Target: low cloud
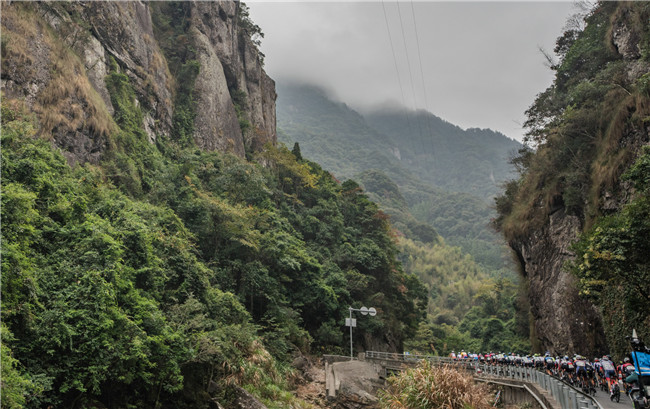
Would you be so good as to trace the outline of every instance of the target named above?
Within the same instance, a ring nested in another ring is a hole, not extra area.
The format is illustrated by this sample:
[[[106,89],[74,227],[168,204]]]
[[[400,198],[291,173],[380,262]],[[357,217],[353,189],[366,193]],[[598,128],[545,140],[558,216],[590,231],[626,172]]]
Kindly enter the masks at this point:
[[[533,103],[535,95],[551,85],[554,73],[544,65],[545,59],[539,49],[551,50],[567,19],[573,13],[572,4],[567,2],[340,2],[257,2],[248,2],[252,17],[265,34],[261,47],[266,56],[266,70],[275,80],[313,83],[325,87],[338,99],[360,110],[394,101],[409,107],[426,109],[448,121],[463,127],[492,128],[520,141],[524,132],[521,128],[525,110]]]

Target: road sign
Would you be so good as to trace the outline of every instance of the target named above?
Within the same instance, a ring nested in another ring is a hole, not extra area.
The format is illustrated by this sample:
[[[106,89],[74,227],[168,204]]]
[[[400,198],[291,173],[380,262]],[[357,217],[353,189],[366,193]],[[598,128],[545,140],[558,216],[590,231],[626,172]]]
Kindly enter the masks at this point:
[[[352,327],[356,327],[356,319],[354,318],[346,318],[346,321],[345,326]]]

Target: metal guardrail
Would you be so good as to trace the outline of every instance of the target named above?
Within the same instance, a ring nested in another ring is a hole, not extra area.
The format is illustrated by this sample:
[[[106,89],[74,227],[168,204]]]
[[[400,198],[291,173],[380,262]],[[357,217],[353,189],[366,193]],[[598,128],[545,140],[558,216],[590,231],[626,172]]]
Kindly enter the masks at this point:
[[[365,352],[365,358],[371,360],[397,361],[407,363],[415,363],[421,360],[427,360],[434,363],[456,365],[475,370],[476,372],[494,377],[518,380],[537,384],[549,393],[558,402],[562,409],[603,409],[599,402],[589,395],[549,375],[534,368],[487,364],[469,359],[455,359],[447,357],[442,357],[369,351]]]
[[[366,351],[364,356],[368,359],[390,360],[407,362],[409,361],[430,360],[453,363],[453,359],[446,357],[441,357],[425,355],[405,354],[401,354],[385,352]]]
[[[482,373],[502,378],[514,379],[534,383],[550,393],[553,397],[563,409],[603,409],[599,402],[589,395],[585,394],[581,391],[549,375],[534,368],[482,364],[478,364],[478,368]]]

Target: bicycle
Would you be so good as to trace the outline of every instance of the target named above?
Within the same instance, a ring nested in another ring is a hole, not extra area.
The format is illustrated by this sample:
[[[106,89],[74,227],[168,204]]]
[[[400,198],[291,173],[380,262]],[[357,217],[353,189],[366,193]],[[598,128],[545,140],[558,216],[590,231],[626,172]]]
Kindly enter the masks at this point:
[[[615,382],[612,387],[612,392],[610,396],[610,400],[613,401],[615,400],[617,403],[620,402],[620,388],[618,382]]]

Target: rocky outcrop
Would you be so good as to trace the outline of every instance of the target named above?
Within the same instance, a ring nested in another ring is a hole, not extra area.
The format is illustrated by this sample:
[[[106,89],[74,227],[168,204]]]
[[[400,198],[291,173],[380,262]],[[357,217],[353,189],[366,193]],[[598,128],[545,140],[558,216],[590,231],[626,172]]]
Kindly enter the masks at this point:
[[[589,187],[596,196],[585,199],[581,213],[587,215],[584,219],[569,213],[563,203],[562,192],[558,192],[553,209],[547,214],[542,227],[531,228],[522,235],[509,241],[520,262],[522,271],[529,284],[529,298],[535,333],[541,344],[542,351],[547,350],[554,354],[576,353],[593,356],[609,351],[604,333],[601,314],[597,308],[578,294],[576,278],[563,267],[575,256],[569,248],[584,230],[586,223],[593,223],[601,215],[609,215],[620,211],[633,195],[632,187],[620,177],[638,156],[643,145],[648,144],[650,127],[646,122],[636,120],[647,114],[647,102],[640,102],[643,98],[625,100],[619,115],[611,119],[610,130],[619,127],[607,137],[597,140],[599,154],[593,159],[592,168],[594,176]],[[609,33],[610,48],[618,53],[618,60],[624,66],[627,78],[623,83],[633,90],[639,80],[650,71],[650,64],[642,57],[640,41],[643,36],[641,21],[645,21],[637,8],[622,4],[613,11]],[[609,179],[605,182],[595,176],[605,168],[609,169]],[[623,91],[631,97],[630,90]],[[618,162],[611,158],[619,158]]]
[[[39,132],[60,147],[70,162],[99,162],[104,152],[110,148],[110,135],[116,132],[117,127],[111,118],[115,111],[104,79],[112,69],[127,76],[143,115],[143,128],[152,144],[161,136],[173,136],[177,80],[171,72],[153,23],[151,5],[141,1],[119,2],[74,2],[3,3],[2,28],[3,32],[2,91],[5,98],[23,100],[41,119]],[[176,46],[193,48],[200,66],[192,94],[194,102],[194,141],[201,149],[227,151],[244,158],[246,151],[257,151],[268,142],[275,143],[275,83],[264,72],[259,51],[245,30],[240,27],[239,11],[241,6],[235,1],[205,2],[196,1],[184,4],[190,10],[187,23],[188,42]]]
[[[267,409],[267,407],[246,390],[240,387],[235,385],[233,389],[236,396],[235,403],[238,409]]]
[[[635,30],[631,29],[630,24],[630,10],[623,10],[621,16],[613,22],[612,38],[612,42],[618,52],[624,59],[629,60],[637,59],[641,56],[641,52],[639,44],[640,38],[639,33]]]
[[[195,87],[198,96],[195,126],[195,139],[198,145],[205,149],[214,149],[232,151],[243,157],[246,146],[253,150],[258,150],[267,142],[275,142],[276,138],[275,129],[276,125],[275,110],[275,84],[264,72],[257,49],[248,36],[237,28],[239,7],[235,2],[198,2],[193,3],[191,14],[191,33],[197,48],[201,68]],[[239,118],[234,107],[233,99],[236,103],[246,105],[241,108],[247,113],[246,118]],[[251,127],[243,133],[240,128],[240,119],[250,121]],[[232,98],[234,93],[240,94],[238,98]],[[216,133],[219,137],[213,138]]]
[[[113,58],[128,77],[135,90],[136,96],[144,116],[143,125],[151,142],[155,141],[157,135],[168,135],[171,131],[173,110],[172,101],[172,80],[161,50],[154,38],[151,14],[147,4],[140,2],[84,2],[75,4],[80,10],[80,14],[90,28],[89,42],[82,42],[79,51],[87,55],[96,56],[86,65],[89,78],[106,103],[110,106],[110,100],[106,98],[108,94],[104,82],[104,78],[107,71],[108,58]],[[90,44],[92,52],[88,51]]]
[[[547,224],[523,240],[511,243],[521,262],[524,274],[529,283],[529,296],[531,311],[534,319],[535,331],[544,349],[554,354],[578,353],[592,356],[596,353],[603,353],[606,349],[601,317],[597,309],[590,303],[580,297],[576,288],[576,278],[564,271],[563,266],[573,255],[568,247],[578,236],[581,230],[581,223],[578,217],[566,214],[565,208],[560,208],[550,215]]]
[[[335,362],[329,363],[326,367],[326,371],[328,395],[328,399],[332,402],[332,406],[338,409],[373,409],[379,407],[379,401],[377,397],[378,391],[384,387],[384,380],[380,377],[376,366],[367,362],[353,360],[351,361]]]

